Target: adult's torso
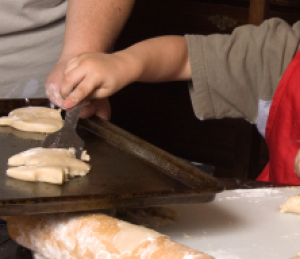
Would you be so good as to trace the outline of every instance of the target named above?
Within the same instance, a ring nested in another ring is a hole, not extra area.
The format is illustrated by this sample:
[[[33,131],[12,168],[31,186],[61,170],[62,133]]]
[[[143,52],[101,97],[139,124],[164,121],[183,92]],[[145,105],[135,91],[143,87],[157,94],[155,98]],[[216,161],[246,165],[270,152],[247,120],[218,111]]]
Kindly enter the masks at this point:
[[[67,6],[66,0],[3,0],[0,3],[0,98],[41,98],[46,97],[44,86],[45,80],[48,74],[52,69],[60,54],[64,31],[64,23]]]

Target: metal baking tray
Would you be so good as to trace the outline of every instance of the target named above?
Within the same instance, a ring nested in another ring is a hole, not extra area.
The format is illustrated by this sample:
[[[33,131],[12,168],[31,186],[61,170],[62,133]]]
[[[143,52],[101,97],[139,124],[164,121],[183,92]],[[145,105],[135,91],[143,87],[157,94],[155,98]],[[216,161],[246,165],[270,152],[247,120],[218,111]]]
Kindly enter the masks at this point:
[[[85,142],[85,148],[91,157],[91,172],[84,177],[72,179],[61,186],[52,185],[47,183],[27,182],[14,179],[6,176],[7,163],[8,157],[31,148],[40,146],[46,135],[39,133],[32,133],[24,132],[7,127],[0,127],[0,216],[11,215],[95,210],[119,207],[138,207],[142,206],[206,202],[214,200],[216,194],[223,191],[224,185],[216,179],[195,166],[160,149],[110,123],[95,117],[88,120],[80,120],[77,129],[78,133]],[[0,115],[6,115],[10,110],[30,104],[48,106],[46,100],[26,100],[1,100],[0,105]]]

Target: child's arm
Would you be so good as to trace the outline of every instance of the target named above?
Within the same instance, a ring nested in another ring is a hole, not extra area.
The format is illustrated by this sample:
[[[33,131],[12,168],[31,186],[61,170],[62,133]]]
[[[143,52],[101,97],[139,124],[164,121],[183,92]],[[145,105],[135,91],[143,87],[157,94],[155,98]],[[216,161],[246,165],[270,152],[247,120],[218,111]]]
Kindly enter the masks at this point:
[[[191,78],[191,73],[188,56],[187,42],[183,36],[165,36],[147,40],[136,44],[124,50],[112,54],[94,53],[89,53],[80,55],[70,61],[65,69],[60,91],[61,96],[65,99],[62,105],[63,108],[70,108],[85,98],[102,98],[110,96],[127,85],[135,81],[148,82],[157,82],[181,80],[187,80]],[[73,89],[77,84],[77,88]]]
[[[295,171],[299,178],[300,176],[300,151],[299,149],[295,158],[294,163]]]

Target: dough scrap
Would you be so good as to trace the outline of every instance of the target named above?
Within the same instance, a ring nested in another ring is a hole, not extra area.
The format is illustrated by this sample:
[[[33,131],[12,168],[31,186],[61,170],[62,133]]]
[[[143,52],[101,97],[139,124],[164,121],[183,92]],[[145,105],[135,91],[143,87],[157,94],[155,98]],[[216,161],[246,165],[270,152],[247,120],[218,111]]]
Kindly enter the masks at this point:
[[[279,207],[281,213],[293,213],[300,214],[300,194],[296,194],[298,195],[294,195],[287,199],[286,202]]]
[[[88,152],[85,150],[83,150],[81,156],[81,160],[86,161],[90,161],[90,155],[86,153]]]
[[[298,255],[290,259],[300,259],[300,252],[299,252],[296,254]]]
[[[55,132],[61,129],[63,125],[63,120],[61,116],[61,110],[53,109],[45,107],[31,106],[16,109],[10,112],[8,116],[4,116],[0,118],[0,126],[10,126],[19,130],[24,131],[35,132],[50,133]]]
[[[300,194],[296,194],[288,198],[285,202],[285,203],[279,206],[279,209],[281,213],[293,213],[300,214]],[[290,259],[300,259],[300,252],[298,252],[296,256]]]
[[[75,153],[75,149],[71,148],[70,149],[56,148],[48,148],[36,147],[38,148],[33,148],[15,155],[8,159],[8,166],[11,166],[7,171],[7,175],[14,178],[26,181],[40,181],[47,182],[55,184],[62,184],[70,178],[78,176],[83,176],[87,174],[90,170],[90,166],[86,163],[76,158]]]

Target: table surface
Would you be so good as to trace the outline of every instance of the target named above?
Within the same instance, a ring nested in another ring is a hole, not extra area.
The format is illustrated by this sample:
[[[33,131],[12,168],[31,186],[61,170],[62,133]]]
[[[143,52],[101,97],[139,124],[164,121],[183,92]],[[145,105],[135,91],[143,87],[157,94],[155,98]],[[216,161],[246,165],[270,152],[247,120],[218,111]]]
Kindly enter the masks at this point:
[[[213,256],[217,259],[264,259],[268,258],[277,259],[289,259],[296,255],[300,250],[300,215],[285,213],[280,213],[278,207],[286,201],[286,199],[295,194],[300,194],[300,187],[272,187],[269,183],[266,188],[264,183],[255,183],[242,181],[235,179],[230,179],[227,183],[229,189],[217,195],[213,202],[195,204],[179,205],[170,206],[180,212],[180,218],[172,224],[155,229],[176,241],[198,250],[203,251]],[[17,245],[8,236],[5,224],[0,224],[0,259],[31,259],[31,253],[26,249]],[[236,190],[235,187],[241,187]]]
[[[209,203],[185,205],[179,205],[171,206],[181,214],[180,218],[174,224],[163,227],[159,231],[169,236],[176,241],[198,250],[205,252],[218,259],[265,259],[269,258],[276,259],[288,259],[296,256],[300,249],[300,215],[289,213],[280,213],[279,206],[285,202],[288,198],[295,194],[300,194],[300,187],[277,187],[273,188],[244,189],[228,190],[217,195],[215,201]]]

